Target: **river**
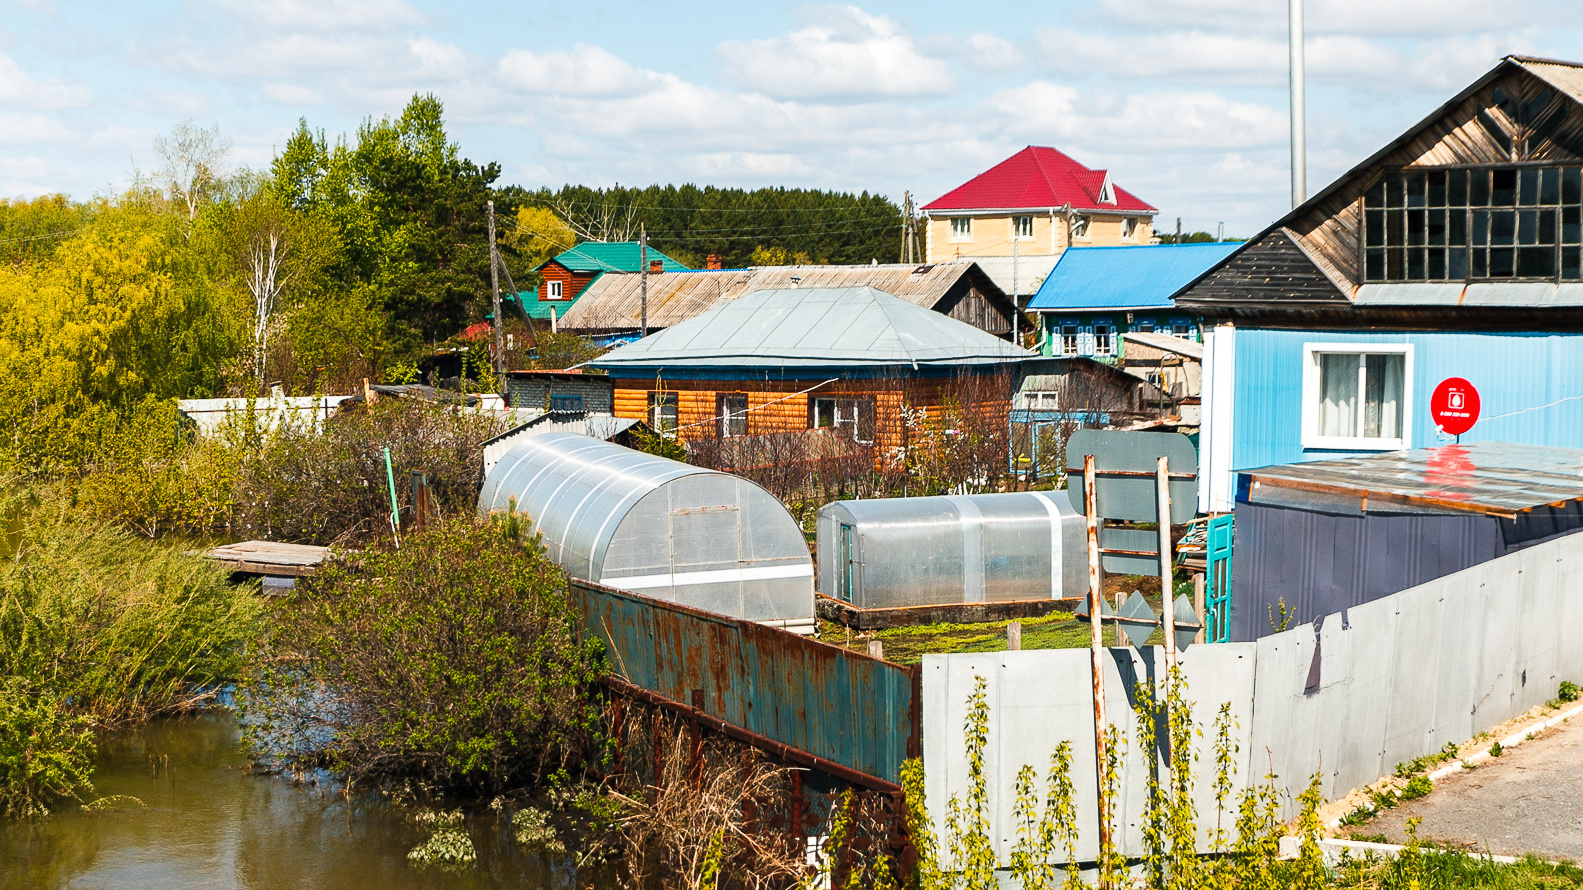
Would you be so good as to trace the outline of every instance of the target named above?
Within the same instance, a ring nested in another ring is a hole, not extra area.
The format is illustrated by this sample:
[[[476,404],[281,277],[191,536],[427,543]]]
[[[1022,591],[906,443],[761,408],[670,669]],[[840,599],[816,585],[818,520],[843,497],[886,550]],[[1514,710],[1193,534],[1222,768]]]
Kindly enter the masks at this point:
[[[200,890],[390,890],[490,890],[501,887],[554,890],[573,887],[571,868],[522,851],[487,810],[469,817],[468,828],[478,849],[479,863],[469,870],[453,872],[410,866],[405,855],[428,835],[405,818],[407,811],[374,794],[343,795],[327,782],[301,783],[251,772],[235,719],[227,713],[158,722],[100,741],[100,762],[93,776],[97,795],[130,795],[145,803],[92,814],[71,803],[46,820],[0,828],[0,887],[34,890],[148,890],[167,887]]]

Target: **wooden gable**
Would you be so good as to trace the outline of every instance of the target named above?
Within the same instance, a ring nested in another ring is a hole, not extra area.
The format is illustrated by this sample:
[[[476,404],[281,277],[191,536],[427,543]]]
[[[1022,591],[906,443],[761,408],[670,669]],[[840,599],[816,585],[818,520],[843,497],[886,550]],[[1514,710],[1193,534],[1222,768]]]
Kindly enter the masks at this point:
[[[1583,67],[1512,57],[1439,110],[1285,217],[1178,295],[1178,304],[1210,314],[1221,308],[1233,314],[1259,306],[1281,313],[1309,314],[1326,306],[1346,312],[1362,280],[1360,236],[1365,192],[1383,176],[1405,168],[1498,166],[1528,163],[1583,163]]]

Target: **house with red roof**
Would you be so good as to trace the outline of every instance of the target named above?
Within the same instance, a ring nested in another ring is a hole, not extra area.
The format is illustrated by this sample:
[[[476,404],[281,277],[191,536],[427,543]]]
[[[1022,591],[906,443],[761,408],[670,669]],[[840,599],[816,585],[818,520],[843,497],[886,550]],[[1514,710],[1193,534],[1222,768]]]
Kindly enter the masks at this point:
[[[926,218],[926,261],[936,263],[972,258],[1008,293],[1031,294],[1068,246],[1146,245],[1153,243],[1153,217],[1159,210],[1112,182],[1108,171],[1091,169],[1052,147],[1030,146],[921,208]],[[1020,261],[1014,272],[1011,261],[1014,256]]]

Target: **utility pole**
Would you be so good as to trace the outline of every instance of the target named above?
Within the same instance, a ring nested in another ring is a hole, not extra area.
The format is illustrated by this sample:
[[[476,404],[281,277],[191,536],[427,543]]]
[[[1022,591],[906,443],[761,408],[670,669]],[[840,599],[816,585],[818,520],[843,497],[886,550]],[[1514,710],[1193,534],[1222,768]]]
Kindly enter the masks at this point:
[[[1292,207],[1297,207],[1306,200],[1306,169],[1305,94],[1303,0],[1289,0],[1290,85],[1291,167]]]
[[[1019,345],[1019,326],[1020,307],[1019,294],[1020,290],[1018,273],[1019,269],[1019,240],[1016,233],[1017,217],[1013,216],[1012,221],[1012,243],[1013,247],[1012,284],[1012,292],[1011,296],[1014,310],[1012,318],[1012,341],[1014,345]]]
[[[646,231],[646,226],[640,223],[640,236],[639,240],[640,252],[640,338],[647,336],[648,322],[648,283],[648,269]]]
[[[499,280],[500,263],[496,242],[496,229],[493,200],[488,200],[487,205],[487,229],[489,241],[489,254],[491,278],[495,364],[495,372],[503,401],[510,398],[505,377],[505,365],[503,324]]]
[[[1217,234],[1216,241],[1220,242],[1224,241],[1224,222],[1220,221],[1217,225]]]
[[[1179,246],[1182,242],[1182,222],[1180,217],[1176,217],[1175,235],[1173,243]]]
[[[905,264],[915,264],[920,262],[917,240],[918,240],[916,212],[909,191],[904,191],[904,222],[902,240],[901,262]]]

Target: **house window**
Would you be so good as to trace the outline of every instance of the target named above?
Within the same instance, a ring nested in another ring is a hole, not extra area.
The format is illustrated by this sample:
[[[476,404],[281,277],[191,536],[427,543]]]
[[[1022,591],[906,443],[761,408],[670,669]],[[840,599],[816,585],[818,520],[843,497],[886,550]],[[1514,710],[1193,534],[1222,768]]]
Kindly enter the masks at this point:
[[[1136,322],[1134,328],[1140,332],[1153,332],[1155,326],[1153,320],[1147,319],[1143,319]]]
[[[1013,230],[1013,238],[1017,240],[1029,240],[1033,238],[1033,216],[1012,216]]]
[[[1071,240],[1087,240],[1089,237],[1088,229],[1089,231],[1090,217],[1083,215],[1077,215],[1071,218]]]
[[[1192,327],[1189,321],[1173,321],[1171,327],[1171,332],[1173,336],[1189,340],[1193,339]]]
[[[1106,323],[1095,324],[1093,329],[1094,343],[1094,354],[1101,356],[1111,356],[1115,354],[1114,344],[1113,329],[1111,325]]]
[[[1121,237],[1125,240],[1130,240],[1134,239],[1138,221],[1136,218],[1123,218],[1121,225]]]
[[[950,221],[951,233],[951,241],[966,241],[971,240],[971,218],[965,217],[952,217]]]
[[[563,298],[563,282],[558,280],[550,280],[545,282],[546,292],[546,299],[553,300],[559,300]]]
[[[583,395],[550,395],[550,412],[580,412],[584,411]]]
[[[815,398],[810,401],[810,427],[816,429],[831,428],[848,433],[859,444],[871,444],[873,440],[874,412],[873,398]]]
[[[1583,168],[1572,166],[1534,166],[1518,168],[1407,170],[1384,177],[1365,193],[1363,220],[1365,282],[1498,280],[1502,279],[1583,280]]]
[[[1061,356],[1075,356],[1079,354],[1079,330],[1077,324],[1062,325],[1060,334],[1061,346]]]
[[[1059,393],[1047,391],[1031,391],[1024,394],[1025,401],[1024,405],[1027,410],[1038,411],[1052,411],[1059,410]]]
[[[719,419],[719,429],[721,437],[745,436],[748,431],[748,397],[744,394],[719,394],[717,398],[717,415]]]
[[[1410,413],[1412,361],[1411,345],[1311,344],[1305,347],[1303,423],[1302,443],[1304,448],[1378,450],[1408,449],[1410,436],[1406,426]]]
[[[650,426],[658,433],[668,436],[675,436],[679,427],[678,412],[678,395],[674,393],[649,392],[648,397],[648,414]]]

